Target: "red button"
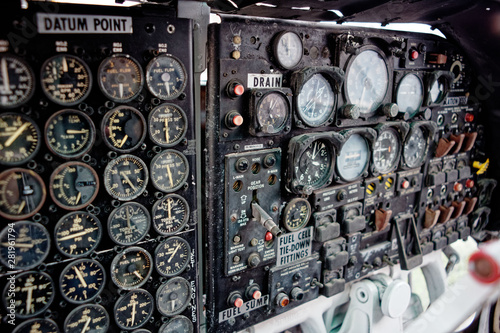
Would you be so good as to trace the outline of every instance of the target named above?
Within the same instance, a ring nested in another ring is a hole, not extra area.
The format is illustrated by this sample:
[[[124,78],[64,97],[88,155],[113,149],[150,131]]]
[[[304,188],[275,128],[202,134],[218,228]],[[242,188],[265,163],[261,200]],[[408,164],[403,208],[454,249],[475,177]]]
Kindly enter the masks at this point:
[[[243,123],[243,118],[240,114],[236,115],[232,118],[232,122],[234,126],[238,127],[242,125]]]
[[[252,294],[253,299],[260,299],[262,294],[261,291],[257,290]]]
[[[408,189],[410,185],[410,182],[408,180],[404,180],[401,185],[403,189]]]
[[[469,123],[474,121],[474,115],[470,113],[466,113],[465,117],[465,121]]]
[[[237,298],[234,302],[234,306],[238,308],[240,308],[243,304],[243,300],[241,298]]]
[[[473,188],[475,184],[473,180],[472,179],[468,179],[466,182],[466,187],[469,188]]]
[[[271,232],[266,232],[265,237],[265,241],[271,241],[273,238],[273,236]]]
[[[418,51],[414,50],[410,52],[410,56],[411,60],[415,60],[418,59],[419,55]]]
[[[243,94],[245,90],[244,86],[240,84],[236,84],[234,87],[233,91],[235,96],[239,96],[243,95]]]
[[[281,307],[286,307],[289,303],[289,299],[288,297],[284,297],[281,301],[280,303]]]
[[[455,183],[453,188],[455,192],[459,192],[463,190],[463,186],[462,184],[457,182],[458,183]]]

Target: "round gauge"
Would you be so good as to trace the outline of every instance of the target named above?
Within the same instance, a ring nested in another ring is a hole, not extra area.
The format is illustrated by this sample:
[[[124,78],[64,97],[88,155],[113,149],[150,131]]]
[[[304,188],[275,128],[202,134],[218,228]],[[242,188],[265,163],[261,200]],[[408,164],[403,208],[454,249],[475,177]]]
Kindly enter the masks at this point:
[[[107,333],[110,322],[109,316],[104,307],[98,304],[85,304],[79,306],[70,312],[66,318],[64,324],[64,333],[80,333],[84,332],[95,333]]]
[[[22,114],[14,113],[5,113],[0,116],[0,164],[11,166],[23,164],[33,158],[37,153],[40,147],[40,143],[39,139],[40,135],[40,131],[37,125],[28,117]]]
[[[346,92],[346,96],[349,100],[350,104],[354,104],[359,107],[361,116],[368,115],[376,111],[383,101],[387,92],[389,84],[389,73],[386,62],[380,53],[374,50],[369,49],[361,52],[350,62],[346,71],[346,81],[345,86]]]
[[[171,316],[179,314],[186,309],[190,302],[191,287],[188,281],[181,277],[174,277],[159,287],[156,294],[156,299],[157,307],[160,313],[166,316]]]
[[[61,208],[69,210],[77,210],[85,207],[92,203],[98,193],[99,185],[98,175],[94,169],[86,164],[81,162],[68,162],[61,165],[55,169],[50,178],[49,192],[54,202]]]
[[[445,76],[441,76],[432,82],[429,90],[430,102],[433,104],[438,104],[442,102],[447,92],[447,84]]]
[[[327,183],[330,178],[332,171],[332,153],[330,145],[324,140],[319,139],[312,142],[304,151],[299,158],[298,162],[293,166],[295,170],[296,186],[307,186],[316,189],[321,187]]]
[[[98,245],[102,236],[102,227],[100,222],[95,215],[85,212],[78,211],[76,212],[72,212],[62,217],[55,226],[54,237],[55,243],[59,251],[65,255],[71,257],[81,257],[89,255]]]
[[[189,174],[189,167],[187,159],[183,154],[171,149],[168,149],[157,155],[153,158],[150,166],[151,178],[154,187],[161,191],[168,192],[172,192],[181,188],[187,179]]]
[[[144,81],[142,68],[138,62],[128,55],[122,54],[117,54],[103,60],[100,65],[98,71],[98,78],[99,86],[102,92],[106,97],[115,102],[122,103],[130,101],[138,96],[142,89]]]
[[[56,323],[52,320],[48,319],[44,319],[34,318],[21,323],[11,332],[14,333],[60,333],[59,329]]]
[[[128,247],[123,252],[116,255],[112,262],[111,269],[111,278],[117,287],[127,290],[138,288],[145,284],[151,275],[152,271],[152,257],[150,253],[144,249],[139,247]]]
[[[48,147],[51,152],[65,159],[78,158],[88,152],[92,147],[95,140],[95,126],[90,117],[81,111],[69,109],[65,109],[55,113],[48,119],[45,128],[45,139]]]
[[[161,326],[159,330],[159,333],[169,333],[173,332],[184,333],[192,333],[194,328],[193,329],[193,324],[191,320],[184,316],[179,315],[174,317],[169,321]]]
[[[47,256],[50,250],[50,236],[46,228],[42,224],[26,221],[19,221],[5,227],[0,234],[0,262],[11,270],[18,269],[27,270],[35,267],[41,264]]]
[[[66,266],[63,270],[60,277],[60,290],[62,295],[68,302],[77,304],[89,302],[97,297],[102,291],[105,285],[105,272],[103,266],[97,261],[89,259],[79,259]]]
[[[132,107],[126,106],[120,106],[107,112],[104,116],[102,123],[102,132],[104,136],[104,141],[107,146],[114,150],[121,152],[130,152],[138,148],[144,141],[146,134],[146,120],[140,111]]]
[[[408,113],[412,117],[416,115],[422,105],[424,92],[423,87],[422,81],[417,75],[413,74],[406,74],[403,78],[399,83],[397,90],[396,98],[396,102],[399,108],[399,112],[404,113]]]
[[[188,242],[184,239],[180,237],[175,236],[169,238],[160,244],[158,246],[155,251],[155,265],[156,269],[161,276],[171,277],[179,274],[186,268],[189,262],[191,250]]]
[[[162,147],[170,147],[179,143],[185,136],[187,129],[187,118],[185,113],[180,107],[170,104],[165,103],[154,108],[149,115],[149,134],[152,141],[156,144]]]
[[[285,31],[278,34],[274,41],[274,55],[280,66],[285,69],[291,69],[296,67],[300,62],[302,58],[303,54],[303,44],[301,39],[299,35],[293,32]]]
[[[157,98],[165,100],[176,99],[183,91],[187,82],[186,70],[180,60],[172,56],[164,54],[152,59],[147,66],[146,71],[146,81],[149,91]]]
[[[41,208],[46,198],[46,192],[45,185],[41,177],[32,170],[18,168],[14,168],[3,171],[0,175],[0,216],[4,218],[16,220],[25,219],[30,217],[37,213]]]
[[[153,207],[152,212],[153,226],[158,233],[164,235],[172,235],[178,232],[187,224],[189,217],[189,207],[186,200],[180,196],[175,194],[171,194],[156,202]]]
[[[311,76],[302,86],[299,90],[297,98],[297,110],[298,116],[307,126],[316,127],[324,125],[332,121],[335,101],[335,94],[329,81],[321,74],[318,73]]]
[[[152,332],[146,329],[138,329],[131,332],[134,333],[150,333]]]
[[[296,231],[301,229],[306,226],[308,222],[311,215],[311,207],[309,203],[306,199],[302,198],[294,198],[287,204],[284,210],[283,215],[283,223],[285,228],[290,231]]]
[[[25,61],[15,56],[5,54],[0,57],[0,108],[15,108],[25,103],[33,96],[35,84],[35,76],[32,69],[30,67]]]
[[[383,174],[393,171],[397,167],[401,151],[401,143],[399,137],[396,131],[392,128],[388,128],[379,133],[376,141],[375,141],[373,153],[373,166],[376,171]]]
[[[43,313],[51,304],[54,298],[54,284],[52,279],[47,273],[41,272],[25,272],[16,276],[15,279],[6,285],[3,292],[3,301],[5,308],[14,305],[15,313],[17,317],[22,318],[32,317]],[[13,287],[15,289],[9,289]]]
[[[281,92],[269,92],[260,99],[256,107],[256,118],[258,125],[263,132],[272,134],[280,132],[286,124],[289,114],[289,104],[287,99]]]
[[[42,89],[46,96],[53,102],[62,105],[68,106],[75,105],[84,100],[89,94],[91,89],[92,79],[91,71],[85,62],[78,57],[66,54],[61,54],[50,58],[44,62],[41,68],[41,81]]]
[[[146,164],[138,157],[131,155],[122,155],[117,158],[109,162],[104,171],[104,181],[105,187],[109,195],[118,200],[125,201],[135,199],[145,191],[148,181],[148,172]]]
[[[146,324],[154,312],[154,300],[152,295],[144,289],[138,289],[129,292],[118,299],[114,307],[114,315],[116,324],[122,329],[127,330],[138,328]]]
[[[353,181],[362,175],[365,171],[367,169],[370,157],[370,149],[367,140],[362,136],[358,134],[352,134],[344,144],[341,149],[339,156],[337,156],[337,171],[339,176],[346,181]]]
[[[116,243],[122,245],[132,245],[138,242],[144,238],[149,230],[150,226],[150,215],[147,209],[141,204],[134,202],[129,202],[113,210],[109,216],[108,221],[108,232],[111,239]]]
[[[406,165],[410,168],[414,168],[420,166],[423,162],[425,158],[425,154],[427,150],[427,146],[428,144],[423,132],[419,127],[415,127],[410,131],[404,144],[403,151],[403,157]]]

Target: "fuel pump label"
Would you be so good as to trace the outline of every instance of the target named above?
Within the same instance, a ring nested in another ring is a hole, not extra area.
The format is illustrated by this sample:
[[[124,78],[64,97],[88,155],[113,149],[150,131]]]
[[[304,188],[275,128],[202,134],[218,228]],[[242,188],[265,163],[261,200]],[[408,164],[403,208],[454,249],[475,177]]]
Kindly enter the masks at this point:
[[[219,323],[225,322],[230,319],[252,311],[258,308],[265,306],[269,304],[269,295],[265,295],[257,299],[253,299],[244,303],[241,307],[233,307],[220,312],[219,313]]]
[[[278,249],[277,266],[285,265],[307,257],[311,255],[311,248],[313,232],[313,227],[308,227],[293,233],[288,233],[283,235],[278,238]]]

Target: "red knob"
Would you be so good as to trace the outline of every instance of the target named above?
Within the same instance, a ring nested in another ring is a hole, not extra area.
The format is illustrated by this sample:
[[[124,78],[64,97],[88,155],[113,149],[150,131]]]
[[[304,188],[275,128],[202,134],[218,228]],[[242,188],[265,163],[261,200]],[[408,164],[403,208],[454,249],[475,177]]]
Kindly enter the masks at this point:
[[[459,192],[463,190],[463,186],[462,184],[457,182],[458,183],[455,183],[453,188],[455,192]]]
[[[403,189],[408,189],[410,185],[410,182],[408,180],[404,180],[401,185]]]
[[[473,122],[474,120],[474,115],[471,113],[466,113],[465,116],[465,121],[469,123]]]
[[[259,290],[257,290],[253,292],[252,297],[254,299],[260,299],[262,295],[261,291]]]
[[[233,89],[233,90],[235,96],[239,96],[243,95],[243,94],[245,90],[244,86],[240,84],[235,84],[234,88]]]
[[[241,298],[237,298],[234,302],[234,306],[238,308],[240,308],[243,304],[244,303],[242,299]]]
[[[466,182],[466,184],[465,184],[467,188],[473,188],[475,184],[473,180],[472,179],[468,179]]]
[[[265,241],[271,241],[273,238],[273,236],[271,232],[266,232],[265,237]]]
[[[418,51],[414,50],[413,49],[410,53],[410,58],[411,60],[415,60],[418,59],[419,55]]]

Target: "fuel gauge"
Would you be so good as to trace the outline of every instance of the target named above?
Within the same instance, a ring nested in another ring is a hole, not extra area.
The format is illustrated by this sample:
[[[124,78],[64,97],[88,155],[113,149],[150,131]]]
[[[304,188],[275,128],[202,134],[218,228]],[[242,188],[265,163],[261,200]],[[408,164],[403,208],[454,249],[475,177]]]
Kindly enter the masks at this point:
[[[149,90],[154,96],[160,99],[167,100],[175,99],[180,96],[186,86],[187,78],[185,67],[179,59],[170,55],[163,54],[151,60],[147,66],[146,71],[146,83]]]
[[[127,290],[138,288],[145,284],[151,275],[153,267],[152,268],[153,260],[151,254],[141,247],[128,247],[123,252],[116,255],[111,264],[111,278],[114,284],[118,287]]]
[[[166,316],[171,316],[179,314],[185,310],[190,303],[191,287],[188,281],[181,277],[174,277],[159,287],[156,294],[156,300],[158,309],[160,313]]]
[[[125,54],[117,54],[103,60],[98,69],[98,76],[99,86],[104,95],[111,100],[120,103],[124,103],[132,100],[138,96],[142,89],[144,81],[142,68],[136,60],[130,56]]]

